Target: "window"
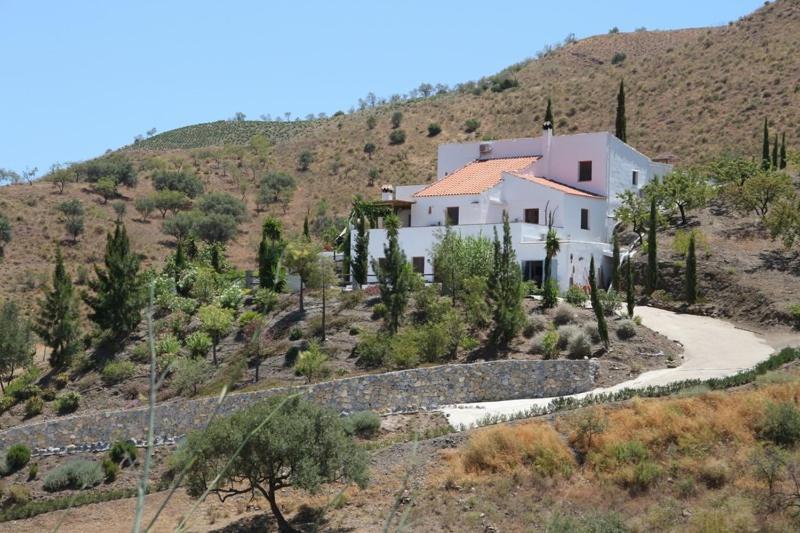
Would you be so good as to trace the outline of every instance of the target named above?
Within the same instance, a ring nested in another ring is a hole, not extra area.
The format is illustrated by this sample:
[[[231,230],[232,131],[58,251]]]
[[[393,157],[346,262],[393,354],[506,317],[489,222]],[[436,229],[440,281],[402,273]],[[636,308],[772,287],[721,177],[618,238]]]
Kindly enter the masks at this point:
[[[532,224],[539,224],[539,208],[530,208],[524,210],[524,222]]]
[[[424,256],[416,256],[412,258],[412,264],[413,272],[424,275],[425,265],[425,260]]]
[[[523,261],[522,268],[524,281],[534,281],[540,287],[543,280],[543,261],[539,260],[537,261]]]
[[[587,209],[581,209],[580,222],[580,226],[582,230],[589,230],[589,210]]]
[[[587,181],[591,181],[592,177],[592,161],[579,161],[579,172],[578,181],[582,182]]]
[[[633,170],[632,173],[632,184],[633,186],[637,186],[638,185],[639,177],[639,171],[637,170]]]
[[[448,207],[446,210],[446,214],[447,222],[451,225],[459,225],[459,207]]]

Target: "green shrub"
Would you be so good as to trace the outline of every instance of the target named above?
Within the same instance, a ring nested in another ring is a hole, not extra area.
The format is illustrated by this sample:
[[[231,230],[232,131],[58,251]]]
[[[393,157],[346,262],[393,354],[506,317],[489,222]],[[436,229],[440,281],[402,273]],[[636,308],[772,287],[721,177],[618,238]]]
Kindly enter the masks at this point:
[[[157,341],[155,347],[157,355],[161,357],[178,354],[181,346],[178,339],[174,336],[168,334]]]
[[[523,329],[523,335],[527,338],[531,338],[538,333],[544,331],[548,328],[550,323],[547,317],[543,315],[535,314],[529,317]]]
[[[406,134],[404,130],[400,129],[396,129],[390,132],[389,139],[390,145],[399,145],[404,143],[406,139]]]
[[[248,310],[243,312],[239,318],[239,325],[243,328],[247,326],[251,323],[261,318],[261,314],[255,311]]]
[[[5,388],[5,396],[11,397],[18,401],[26,400],[27,398],[40,393],[40,389],[35,383],[41,375],[41,370],[37,367],[32,366],[24,373],[11,381]]]
[[[389,349],[389,342],[385,335],[378,333],[365,333],[360,339],[356,347],[355,352],[358,357],[358,363],[362,366],[369,368],[373,368],[383,366],[388,357]]]
[[[68,414],[74,412],[78,409],[80,402],[82,396],[78,393],[73,391],[69,391],[56,398],[55,403],[56,411],[60,414]]]
[[[615,52],[613,56],[612,55],[611,63],[612,65],[616,65],[623,62],[626,58],[626,54],[623,52]]]
[[[34,480],[37,478],[38,474],[38,463],[34,462],[29,464],[28,476],[28,480]]]
[[[789,313],[791,314],[795,324],[794,323],[795,328],[800,329],[800,304],[794,304],[789,307]]]
[[[124,466],[132,465],[136,460],[138,452],[134,443],[130,441],[116,441],[109,450],[109,458],[115,463]]]
[[[254,291],[253,298],[258,310],[265,314],[272,311],[278,303],[278,296],[275,291],[265,288],[259,288]]]
[[[356,435],[363,438],[372,438],[377,435],[380,429],[381,423],[380,417],[371,411],[359,411],[351,414],[344,418],[343,425],[345,432],[349,435]]]
[[[622,340],[627,340],[633,338],[637,333],[636,326],[634,322],[630,320],[626,319],[619,322],[616,333],[618,337]]]
[[[126,360],[109,362],[105,365],[101,373],[102,379],[106,385],[110,385],[117,384],[129,379],[134,375],[135,370],[135,366],[133,362]]]
[[[381,302],[374,305],[372,309],[372,318],[377,320],[378,319],[383,319],[386,314],[387,310],[386,305]]]
[[[392,368],[402,369],[413,368],[419,365],[420,359],[420,355],[418,347],[419,343],[419,336],[416,331],[410,330],[405,330],[390,338],[388,363]]]
[[[559,332],[556,330],[548,330],[548,331],[540,333],[534,338],[532,345],[532,352],[543,355],[545,359],[553,359],[558,357],[559,351]]]
[[[478,119],[466,119],[464,126],[464,130],[466,133],[470,133],[474,132],[480,128],[481,123]]]
[[[14,505],[21,505],[29,503],[31,500],[31,492],[28,487],[21,485],[13,485],[9,487],[7,495],[7,503]]]
[[[150,351],[147,342],[141,342],[133,347],[131,351],[130,358],[133,362],[144,363],[149,362],[150,358]]]
[[[197,358],[204,358],[212,346],[212,340],[209,335],[202,331],[196,331],[186,337],[185,342],[186,347],[189,351],[191,356]]]
[[[69,489],[76,490],[81,490],[93,487],[102,482],[105,477],[103,470],[100,464],[96,462],[84,460],[73,460],[53,470],[46,475],[43,482],[43,487],[47,492],[52,492]]]
[[[218,298],[220,306],[227,309],[235,310],[239,308],[244,297],[244,291],[239,283],[240,282],[234,282],[221,291]]]
[[[683,230],[677,230],[673,240],[673,248],[674,252],[684,258],[687,254],[691,236],[694,235],[695,239],[695,245],[698,250],[708,250],[709,246],[705,235],[700,229],[695,228],[689,231]]]
[[[62,389],[68,384],[70,380],[68,372],[62,372],[58,374],[53,378],[53,385],[58,389]]]
[[[301,339],[303,336],[302,330],[298,327],[293,327],[290,332],[289,335],[289,340],[291,341],[295,341]]]
[[[340,309],[352,309],[356,307],[362,303],[364,299],[364,295],[363,291],[359,290],[353,290],[349,291],[343,291],[340,295]]]
[[[631,470],[626,469],[620,472],[620,478],[621,484],[633,494],[638,494],[648,491],[658,480],[662,474],[662,469],[655,463],[649,460],[643,460],[635,465]]]
[[[108,458],[104,458],[101,464],[104,476],[105,482],[110,483],[116,480],[120,469],[117,463]]]
[[[624,296],[619,292],[610,288],[608,291],[602,290],[598,290],[598,297],[606,315],[610,316],[614,315],[615,311],[620,307]]]
[[[42,413],[44,405],[44,401],[41,396],[33,396],[26,401],[25,408],[25,414],[27,418],[33,417],[38,415]]]
[[[570,338],[568,346],[568,357],[572,359],[582,359],[591,356],[591,344],[587,335],[583,332],[578,332]]]
[[[427,128],[429,138],[430,137],[434,137],[439,134],[442,130],[441,126],[437,123],[430,123]]]
[[[349,335],[353,336],[357,335],[361,332],[361,328],[357,325],[351,325],[349,329]]]
[[[695,495],[697,491],[695,480],[692,476],[688,476],[688,477],[680,479],[677,484],[678,495],[682,498],[687,498],[691,497]]]
[[[793,446],[800,441],[800,410],[791,402],[783,402],[778,404],[771,403],[767,407],[760,423],[759,431],[761,436],[780,446]]]
[[[325,373],[325,367],[328,357],[322,350],[318,342],[312,341],[309,345],[307,350],[300,352],[295,364],[295,374],[305,376],[309,384],[316,378]]]
[[[295,364],[301,350],[299,346],[291,346],[287,352],[284,357],[284,367],[293,367]]]
[[[565,303],[560,303],[553,311],[553,321],[557,326],[561,326],[569,323],[575,320],[576,316],[575,308],[570,305]]]
[[[580,307],[584,305],[587,301],[588,297],[582,288],[576,285],[571,285],[566,292],[564,297],[565,301],[572,305]]]
[[[22,444],[15,444],[10,447],[6,453],[6,457],[5,461],[8,472],[11,473],[18,471],[27,465],[31,457],[31,452],[29,448]]]

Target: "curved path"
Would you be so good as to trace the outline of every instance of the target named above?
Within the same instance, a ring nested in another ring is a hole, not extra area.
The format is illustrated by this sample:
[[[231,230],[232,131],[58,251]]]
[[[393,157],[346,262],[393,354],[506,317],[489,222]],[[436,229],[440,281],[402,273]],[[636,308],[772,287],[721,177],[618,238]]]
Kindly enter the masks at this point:
[[[644,306],[636,308],[636,314],[641,316],[643,325],[683,345],[683,364],[675,368],[662,369],[646,372],[631,380],[606,388],[600,388],[573,396],[578,398],[594,393],[612,392],[617,390],[667,384],[690,379],[704,379],[724,377],[749,368],[770,356],[776,350],[762,337],[752,332],[738,328],[726,321],[708,317],[684,314]],[[540,398],[444,406],[442,410],[453,427],[469,426],[488,415],[509,415],[524,411],[534,406],[545,406],[554,398]]]

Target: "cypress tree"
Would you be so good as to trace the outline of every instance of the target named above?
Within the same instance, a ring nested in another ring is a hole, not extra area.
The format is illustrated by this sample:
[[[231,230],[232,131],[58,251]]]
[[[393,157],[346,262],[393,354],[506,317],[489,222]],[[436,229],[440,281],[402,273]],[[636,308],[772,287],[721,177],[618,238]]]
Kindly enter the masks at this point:
[[[769,169],[770,164],[769,137],[767,118],[765,118],[764,121],[763,133],[762,148],[762,169],[766,170]]]
[[[771,167],[774,169],[778,169],[779,162],[778,159],[779,149],[778,136],[776,132],[774,139],[774,143],[773,145],[772,154]]]
[[[103,267],[95,266],[96,279],[90,280],[89,285],[94,294],[84,294],[84,299],[91,310],[89,318],[102,330],[116,333],[120,337],[127,335],[138,325],[144,300],[139,271],[140,261],[138,256],[132,251],[125,227],[121,222],[116,222],[114,233],[108,233]]]
[[[617,138],[626,143],[626,127],[625,104],[624,82],[621,79],[617,99],[617,106],[615,126],[615,134]]]
[[[779,157],[779,162],[778,169],[785,169],[787,165],[787,157],[785,139],[785,133],[786,132],[782,133],[782,138]]]
[[[351,266],[353,274],[353,281],[361,287],[367,283],[368,273],[368,258],[369,236],[366,226],[366,217],[362,214],[358,220],[357,232],[355,246],[355,256]]]
[[[308,215],[308,211],[304,219],[303,229],[303,233],[304,237],[308,240],[310,240],[309,224]]]
[[[556,230],[551,226],[548,230],[545,243],[546,255],[544,266],[543,307],[547,309],[552,308],[556,306],[559,292],[558,285],[555,279],[552,275],[552,259],[560,250],[560,242]]]
[[[652,197],[650,212],[648,234],[648,252],[647,289],[648,293],[652,293],[656,288],[658,277],[657,248],[656,229],[657,231],[657,221],[656,200]]]
[[[634,313],[635,296],[634,291],[634,284],[632,268],[632,257],[629,256],[626,263],[627,264],[626,271],[626,295],[628,316],[633,319]]]
[[[590,263],[589,281],[590,287],[590,294],[591,304],[596,317],[599,336],[605,348],[608,349],[609,345],[609,340],[607,324],[605,318],[603,306],[599,299],[595,273],[595,266],[594,257],[592,256]]]
[[[80,318],[76,297],[71,279],[65,269],[60,247],[56,247],[56,260],[51,289],[39,303],[39,311],[35,326],[36,333],[52,350],[50,356],[50,363],[53,368],[62,368],[69,365],[73,357],[80,350],[80,339],[81,335]]]
[[[615,233],[613,236],[613,247],[612,266],[611,277],[613,290],[618,291],[621,289],[621,282],[619,270],[620,268],[620,251],[618,235]]]
[[[552,109],[551,100],[548,96],[547,104],[544,121],[546,125],[548,122],[553,133],[554,133],[554,125]]]
[[[342,246],[343,250],[342,271],[342,277],[345,284],[350,284],[351,268],[352,229],[348,221],[344,237],[344,240]]]
[[[695,304],[697,297],[696,259],[695,244],[695,235],[693,231],[690,236],[686,260],[686,299],[689,304]]]
[[[222,273],[222,269],[223,263],[221,255],[222,250],[220,243],[215,243],[211,245],[210,254],[210,263],[215,272]]]
[[[494,276],[489,279],[489,296],[494,308],[493,316],[494,320],[494,327],[490,334],[490,341],[496,346],[504,347],[516,336],[522,326],[524,319],[524,313],[522,305],[523,293],[521,270],[513,248],[508,214],[504,210],[503,217],[503,241],[501,245],[495,228],[494,241],[494,259],[495,269]]]
[[[285,247],[285,243],[282,239],[282,227],[280,221],[273,217],[267,217],[262,224],[262,238],[259,246],[258,255],[259,281],[260,287],[278,291],[280,283],[280,261]]]
[[[386,323],[389,334],[393,335],[398,331],[400,322],[403,315],[409,299],[413,277],[413,273],[404,253],[399,244],[399,221],[395,215],[390,215],[383,220],[387,230],[388,243],[384,246],[385,261],[382,267],[376,259],[373,263],[373,269],[376,273],[380,289],[381,300],[386,307]]]
[[[197,258],[198,251],[196,242],[194,236],[190,235],[190,236],[186,238],[186,254],[189,259],[193,261]]]

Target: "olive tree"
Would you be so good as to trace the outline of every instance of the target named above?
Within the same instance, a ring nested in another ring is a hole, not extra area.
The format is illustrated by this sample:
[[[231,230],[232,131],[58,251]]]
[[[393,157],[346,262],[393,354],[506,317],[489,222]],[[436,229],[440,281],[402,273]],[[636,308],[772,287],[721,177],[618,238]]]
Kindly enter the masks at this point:
[[[355,444],[346,434],[341,419],[336,413],[296,397],[285,398],[274,397],[237,412],[229,417],[214,419],[206,429],[190,433],[185,446],[179,451],[177,464],[188,466],[186,485],[189,495],[197,496],[208,490],[217,494],[221,501],[234,496],[260,494],[267,500],[280,531],[293,531],[277,503],[277,492],[291,486],[314,493],[324,483],[349,480],[364,488],[368,481],[366,452]]]

